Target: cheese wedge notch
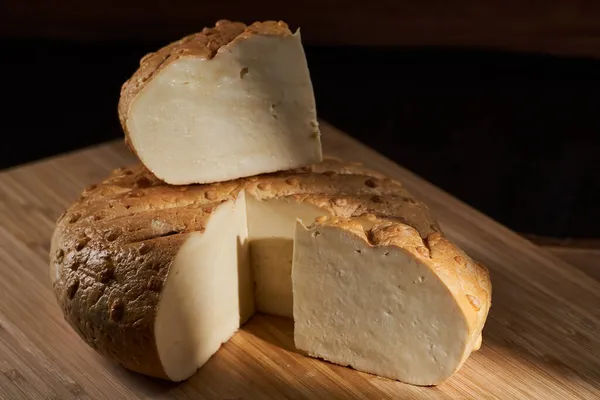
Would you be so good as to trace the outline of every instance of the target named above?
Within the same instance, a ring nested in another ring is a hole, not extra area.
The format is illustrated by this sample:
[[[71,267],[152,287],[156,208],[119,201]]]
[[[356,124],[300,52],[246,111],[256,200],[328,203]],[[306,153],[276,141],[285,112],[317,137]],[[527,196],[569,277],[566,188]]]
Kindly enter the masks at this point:
[[[433,385],[440,384],[458,370],[471,353],[479,348],[481,341],[481,332],[489,309],[491,289],[487,270],[475,263],[438,233],[432,233],[424,241],[412,227],[391,221],[322,217],[308,228],[298,221],[296,226],[292,272],[294,328],[295,347],[315,357],[377,375],[417,385]]]
[[[299,31],[293,34],[284,22],[266,21],[247,26],[241,23],[221,20],[214,27],[186,37],[144,57],[138,70],[122,87],[119,105],[119,117],[129,146],[148,169],[161,180],[173,185],[220,182],[259,174],[295,168],[322,161],[322,154],[313,89]]]

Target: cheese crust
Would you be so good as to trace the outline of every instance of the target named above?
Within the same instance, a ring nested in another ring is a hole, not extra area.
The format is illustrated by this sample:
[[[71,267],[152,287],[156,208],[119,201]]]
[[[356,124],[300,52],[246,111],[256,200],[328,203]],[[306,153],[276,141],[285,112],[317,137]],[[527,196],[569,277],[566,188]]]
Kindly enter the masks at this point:
[[[50,266],[53,288],[66,320],[87,343],[101,354],[136,372],[169,380],[161,362],[156,345],[155,321],[159,304],[173,261],[182,245],[191,235],[204,232],[212,214],[224,203],[236,201],[242,193],[259,201],[280,199],[321,209],[323,215],[345,218],[338,225],[340,229],[353,230],[352,218],[379,218],[379,228],[370,233],[369,241],[374,245],[396,245],[418,253],[425,251],[448,286],[459,293],[463,291],[473,294],[473,298],[464,295],[458,301],[475,336],[480,334],[490,304],[491,287],[487,270],[472,260],[444,237],[439,226],[426,205],[415,199],[402,184],[359,165],[327,158],[321,163],[292,170],[206,185],[170,186],[158,179],[141,165],[116,170],[105,180],[86,189],[78,200],[58,219],[50,250]],[[396,237],[393,228],[386,228],[386,224],[410,226],[413,235]]]

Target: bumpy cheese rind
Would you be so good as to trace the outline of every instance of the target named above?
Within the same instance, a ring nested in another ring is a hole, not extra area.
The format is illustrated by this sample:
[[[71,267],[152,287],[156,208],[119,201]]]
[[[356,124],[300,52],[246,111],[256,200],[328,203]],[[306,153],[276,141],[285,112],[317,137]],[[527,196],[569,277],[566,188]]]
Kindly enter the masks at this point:
[[[190,233],[203,231],[215,207],[223,202],[233,201],[242,190],[259,199],[284,198],[321,207],[325,214],[348,218],[360,217],[379,218],[395,223],[402,223],[414,228],[414,240],[425,240],[439,264],[451,272],[463,265],[465,269],[461,276],[448,273],[449,288],[456,279],[463,285],[476,277],[484,286],[488,275],[482,275],[471,260],[457,249],[448,256],[441,249],[452,246],[441,235],[439,226],[425,205],[412,197],[402,184],[355,164],[344,163],[338,160],[328,159],[322,163],[289,171],[206,185],[170,186],[159,180],[141,165],[117,170],[104,181],[85,190],[80,199],[59,218],[52,240],[50,254],[51,274],[54,290],[66,320],[91,347],[129,369],[151,376],[167,378],[159,359],[155,343],[154,322],[161,292],[175,254]],[[378,241],[393,240],[393,236],[382,229],[381,233],[373,232]],[[487,306],[486,297],[473,290],[483,309]]]
[[[125,134],[125,141],[130,149],[135,153],[135,149],[130,143],[128,130],[126,121],[129,115],[130,106],[137,96],[160,71],[170,64],[183,57],[194,57],[208,60],[213,58],[220,50],[232,45],[239,41],[255,35],[262,36],[275,36],[284,37],[293,35],[284,21],[272,21],[256,22],[248,26],[240,22],[234,22],[227,20],[220,20],[211,28],[205,28],[200,32],[189,35],[167,45],[155,52],[149,53],[142,58],[138,70],[122,85],[118,107],[118,115]]]

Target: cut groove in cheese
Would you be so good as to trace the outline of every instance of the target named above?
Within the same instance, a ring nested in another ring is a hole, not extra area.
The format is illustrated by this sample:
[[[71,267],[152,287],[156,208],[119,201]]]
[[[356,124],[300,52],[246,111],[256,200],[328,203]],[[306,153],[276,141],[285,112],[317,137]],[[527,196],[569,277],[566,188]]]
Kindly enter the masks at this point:
[[[366,233],[376,229],[378,221],[374,216],[349,219],[347,225],[327,225],[317,222],[308,229],[300,221],[328,221],[325,210],[287,198],[260,200],[241,191],[236,202],[224,202],[211,216],[204,232],[191,234],[178,251],[168,276],[156,322],[158,352],[167,375],[175,382],[187,378],[219,349],[255,311],[295,319],[295,346],[311,355],[364,371],[418,385],[439,384],[457,370],[468,355],[479,347],[480,332],[473,332],[453,294],[431,266],[398,244],[375,246],[369,243]],[[410,248],[418,236],[412,227],[395,223],[394,238]]]
[[[242,191],[235,202],[225,202],[214,211],[204,231],[191,233],[179,250],[169,272],[156,319],[156,334],[159,357],[170,380],[179,381],[187,378],[206,362],[238,329],[254,312],[256,300],[257,311],[293,318],[292,284],[291,277],[294,227],[297,216],[310,221],[325,214],[325,210],[283,199],[258,200]]]
[[[253,305],[252,283],[247,255],[247,231],[245,202],[243,192],[236,202],[226,202],[215,211],[208,223],[204,232],[192,232],[179,250],[173,262],[163,292],[155,323],[156,340],[158,353],[166,374],[172,381],[180,381],[189,377],[213,355],[237,330],[254,312]]]
[[[167,57],[147,82],[132,96],[128,87],[136,84],[135,79],[125,85],[122,96],[122,121],[129,143],[144,165],[158,177],[171,184],[207,183],[224,181],[264,173],[289,169],[321,161],[322,155],[313,89],[299,31],[293,35],[286,26],[277,28],[273,33],[266,23],[253,30],[247,29],[219,48],[212,57],[208,54],[193,54],[196,44],[207,36],[201,32],[198,39],[170,46],[180,48],[160,57]],[[226,23],[220,23],[215,29],[226,30]]]
[[[410,227],[401,224],[394,228],[394,236],[401,241],[388,245],[374,246],[369,241],[358,221],[347,221],[347,229],[340,229],[340,223],[332,225],[316,223],[308,229],[300,220],[296,227],[292,276],[294,300],[295,345],[310,355],[363,371],[417,385],[438,385],[458,370],[469,354],[479,346],[481,325],[471,328],[456,297],[425,257],[419,257],[407,250],[414,235]],[[407,239],[407,249],[400,246],[403,234]],[[473,342],[474,333],[479,339]]]
[[[260,200],[247,195],[251,263],[253,275],[256,283],[255,290],[256,307],[258,311],[269,314],[292,318],[293,312],[292,284],[291,280],[293,241],[295,222],[298,217],[306,221],[314,221],[316,217],[327,215],[326,211],[315,206],[300,203],[287,199],[278,199]]]

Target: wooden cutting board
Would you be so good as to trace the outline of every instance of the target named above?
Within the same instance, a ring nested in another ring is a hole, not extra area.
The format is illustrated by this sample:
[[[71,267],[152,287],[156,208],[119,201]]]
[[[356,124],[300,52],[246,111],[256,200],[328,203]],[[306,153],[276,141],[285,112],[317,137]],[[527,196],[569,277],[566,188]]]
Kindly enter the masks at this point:
[[[363,163],[402,181],[418,197],[428,203],[439,218],[447,235],[469,253],[490,268],[493,282],[493,300],[481,350],[472,355],[454,377],[437,387],[415,387],[302,356],[293,350],[293,322],[283,319],[257,315],[190,380],[180,384],[170,384],[131,373],[102,358],[84,344],[63,320],[50,287],[48,264],[49,239],[57,217],[79,194],[82,189],[106,176],[114,168],[132,163],[134,159],[121,143],[111,143],[0,173],[0,399],[121,399],[154,398],[194,399],[346,399],[419,398],[438,399],[461,398],[484,399],[600,399],[600,282],[548,253],[444,192],[331,127],[323,125],[324,146],[327,153]]]

